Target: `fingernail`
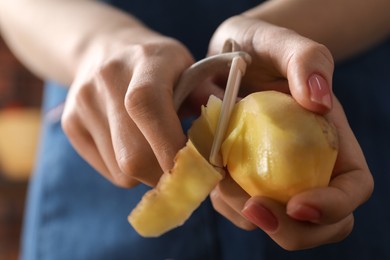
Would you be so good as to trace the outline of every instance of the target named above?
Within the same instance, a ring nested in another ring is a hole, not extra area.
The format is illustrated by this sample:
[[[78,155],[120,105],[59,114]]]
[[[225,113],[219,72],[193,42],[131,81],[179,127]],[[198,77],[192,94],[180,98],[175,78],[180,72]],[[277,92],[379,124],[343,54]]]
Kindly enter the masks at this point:
[[[300,204],[292,207],[288,207],[287,210],[287,214],[293,218],[298,220],[305,221],[309,221],[314,223],[318,222],[321,217],[321,212],[317,209],[313,207],[306,205]]]
[[[278,221],[277,219],[272,212],[262,205],[253,201],[249,200],[246,204],[241,212],[247,219],[257,226],[263,230],[267,232],[271,232],[275,231],[278,227]]]
[[[313,74],[309,77],[308,82],[308,83],[310,90],[310,98],[312,102],[322,105],[329,109],[331,109],[332,105],[332,99],[329,85],[328,83],[321,75],[317,74]]]

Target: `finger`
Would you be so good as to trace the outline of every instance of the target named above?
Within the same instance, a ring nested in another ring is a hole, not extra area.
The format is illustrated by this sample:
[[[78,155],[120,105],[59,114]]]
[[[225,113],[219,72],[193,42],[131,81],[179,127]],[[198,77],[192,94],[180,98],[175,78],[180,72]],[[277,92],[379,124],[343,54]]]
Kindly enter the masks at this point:
[[[165,71],[166,65],[156,57],[157,61],[151,61],[147,64],[140,64],[135,70],[126,95],[125,104],[128,113],[149,143],[159,163],[165,172],[173,167],[173,160],[178,150],[184,146],[186,141],[186,137],[182,130],[180,121],[173,106],[172,95],[173,85],[179,75]]]
[[[217,188],[210,193],[210,198],[214,209],[238,227],[245,230],[252,230],[256,228],[256,226],[245,218],[239,213],[227,204],[221,196],[220,192]]]
[[[297,250],[311,248],[324,244],[337,242],[342,240],[349,235],[352,230],[354,222],[354,219],[352,214],[338,222],[330,225],[320,225],[302,221],[298,221],[291,218],[285,213],[285,206],[268,198],[262,197],[252,197],[246,204],[243,213],[246,217],[268,234],[273,240],[286,250]]]
[[[98,152],[95,144],[91,136],[81,124],[79,119],[77,119],[73,115],[71,120],[68,113],[64,113],[62,117],[62,127],[73,147],[79,154],[82,158],[91,164],[91,166],[104,176],[108,178],[110,175],[109,171]]]
[[[110,112],[109,122],[114,151],[116,160],[122,173],[138,180],[150,186],[155,186],[161,176],[162,171],[153,152],[145,138],[125,111],[123,103],[112,103],[117,106],[116,108],[110,108]]]
[[[73,84],[69,92],[67,100],[65,105],[63,119],[63,124],[67,125],[72,129],[73,135],[77,136],[80,129],[89,135],[79,136],[78,141],[73,141],[74,146],[77,147],[77,151],[83,156],[88,159],[87,161],[92,165],[99,165],[104,164],[108,171],[103,171],[104,176],[117,185],[121,187],[132,187],[136,182],[131,176],[127,176],[121,172],[116,160],[107,119],[105,104],[104,100],[97,100],[99,96],[95,94],[97,81],[89,82],[81,85]],[[86,140],[83,140],[83,137],[88,137],[96,150],[97,155],[93,156],[87,154],[88,151],[84,147]],[[81,112],[83,116],[79,116]],[[98,169],[102,169],[101,165]],[[100,159],[103,163],[99,162]]]
[[[111,138],[110,131],[108,124],[107,119],[98,119],[91,116],[84,119],[87,126],[87,130],[90,134],[103,161],[107,167],[109,171],[111,181],[118,186],[126,188],[133,186],[134,181],[132,177],[122,172],[117,162],[115,153],[113,147],[113,142]]]
[[[244,217],[241,215],[241,211],[245,203],[249,198],[249,195],[243,190],[238,185],[228,174],[224,178],[213,191],[210,195],[214,208],[221,214],[224,216],[237,226],[243,229],[247,230],[251,230],[256,227]]]
[[[345,174],[338,177],[332,182],[330,187],[312,189],[294,196],[287,204],[287,214],[294,219],[320,224],[331,224],[336,223],[347,216],[363,203],[362,197],[367,198],[367,196],[362,196],[360,191],[357,193],[353,193],[360,185],[356,185],[356,181],[352,179],[354,174],[349,175]]]
[[[294,196],[288,203],[287,207],[287,211],[290,216],[297,219],[310,221],[325,224],[334,223],[344,218],[352,212],[359,206],[369,199],[372,193],[374,184],[372,176],[366,162],[362,151],[348,124],[347,120],[338,101],[336,99],[333,111],[327,116],[335,123],[339,137],[339,154],[335,166],[333,176],[328,187],[310,190]]]
[[[117,175],[125,175],[136,179],[148,185],[152,186],[156,185],[162,173],[161,169],[148,142],[128,114],[124,103],[124,99],[128,86],[128,84],[132,76],[128,66],[124,66],[122,62],[110,62],[100,72],[98,79],[95,82],[99,89],[106,90],[105,94],[108,98],[109,102],[105,102],[105,106],[109,130],[116,162],[120,170]]]
[[[287,77],[291,94],[303,107],[312,111],[323,114],[329,112],[333,105],[332,102],[332,92],[331,88],[332,84],[332,77],[334,68],[334,64],[330,53],[325,46],[319,44],[306,39],[299,42],[293,51],[295,52],[288,61],[286,66],[287,70]]]
[[[334,175],[336,175],[355,170],[362,170],[363,174],[370,178],[371,176],[369,169],[362,150],[348,122],[348,120],[342,107],[340,103],[335,96],[333,98],[334,108],[326,117],[333,123],[336,128],[338,135],[339,146],[338,157],[335,166],[334,171]]]
[[[136,186],[139,182],[132,178],[119,174],[114,178],[113,177],[111,172],[104,161],[95,143],[94,139],[90,134],[90,132],[86,130],[78,116],[73,113],[73,114],[66,109],[62,118],[62,124],[64,131],[68,137],[71,143],[74,148],[82,158],[86,161],[95,169],[106,178],[120,187],[124,187],[128,188]]]
[[[331,91],[334,64],[332,56],[328,49],[324,46],[289,30],[272,25],[270,26],[257,26],[253,38],[253,48],[261,63],[257,62],[257,75],[263,69],[269,69],[268,73],[272,75],[287,78],[290,91],[293,96],[301,105],[307,109],[315,112],[324,114],[330,110],[332,106]],[[280,39],[276,42],[267,40],[264,36],[270,34]],[[273,66],[275,71],[270,70],[269,66],[264,68],[264,62]],[[258,23],[264,23],[259,20]]]

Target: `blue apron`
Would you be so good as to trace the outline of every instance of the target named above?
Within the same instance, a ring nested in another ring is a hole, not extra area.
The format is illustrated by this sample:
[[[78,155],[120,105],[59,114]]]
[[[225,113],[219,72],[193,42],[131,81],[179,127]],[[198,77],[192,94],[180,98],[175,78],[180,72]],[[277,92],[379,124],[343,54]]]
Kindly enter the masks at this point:
[[[334,81],[334,89],[344,106],[352,127],[361,143],[376,181],[376,188],[372,199],[356,211],[356,225],[351,235],[342,242],[309,250],[294,252],[288,252],[280,248],[260,230],[250,232],[241,230],[214,211],[209,200],[206,200],[183,226],[157,238],[148,239],[140,237],[127,222],[127,216],[148,188],[144,184],[128,190],[116,187],[103,178],[78,156],[69,143],[60,126],[60,111],[67,94],[67,89],[53,82],[46,83],[43,109],[45,113],[42,138],[36,170],[30,184],[22,244],[22,259],[31,260],[137,259],[141,260],[158,259],[225,259],[256,259],[260,260],[297,259],[301,260],[318,259],[390,259],[390,250],[387,244],[390,239],[390,211],[387,207],[390,196],[386,190],[390,182],[389,174],[390,170],[389,150],[390,144],[390,107],[387,98],[390,93],[390,79],[387,75],[390,68],[390,42],[386,41],[372,50],[336,66]],[[216,28],[224,19],[241,12],[259,3],[259,1],[216,1],[144,0],[142,1],[110,1],[110,4],[129,11],[155,30],[178,39],[188,47],[197,59],[203,58],[206,54],[209,39]]]

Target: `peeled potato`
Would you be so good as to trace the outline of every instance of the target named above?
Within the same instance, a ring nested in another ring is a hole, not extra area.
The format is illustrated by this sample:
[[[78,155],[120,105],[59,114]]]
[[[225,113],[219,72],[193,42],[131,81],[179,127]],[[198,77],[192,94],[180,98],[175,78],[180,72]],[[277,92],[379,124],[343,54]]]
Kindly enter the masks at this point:
[[[287,202],[290,197],[299,192],[316,187],[327,186],[329,182],[337,155],[338,145],[337,134],[334,128],[325,118],[304,109],[289,95],[273,91],[253,93],[235,105],[226,135],[221,150],[224,163],[233,179],[251,196],[267,196],[281,202]],[[208,160],[221,108],[222,101],[212,95],[206,107],[202,107],[202,113],[189,130],[189,140],[186,146],[177,155],[174,167],[171,172],[163,174],[156,188],[145,194],[141,201],[129,216],[129,221],[142,236],[158,236],[184,223],[218,183],[222,178],[222,174],[211,165]]]
[[[229,123],[229,128],[221,150],[224,162],[232,178],[251,196],[266,196],[285,203],[294,195],[300,192],[311,188],[327,186],[329,182],[337,155],[337,134],[334,128],[324,117],[308,111],[303,108],[289,95],[273,91],[255,93],[248,96],[236,105]]]

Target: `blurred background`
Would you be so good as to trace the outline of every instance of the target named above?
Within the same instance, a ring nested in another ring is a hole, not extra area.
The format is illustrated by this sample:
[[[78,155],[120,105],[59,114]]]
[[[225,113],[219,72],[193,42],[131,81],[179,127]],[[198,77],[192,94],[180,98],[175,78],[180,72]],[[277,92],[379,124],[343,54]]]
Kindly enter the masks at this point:
[[[42,92],[42,82],[31,74],[28,70],[21,65],[6,46],[0,36],[0,260],[9,260],[18,259],[19,252],[20,238],[24,209],[25,199],[28,183],[34,163],[35,154],[39,137],[40,108]]]

